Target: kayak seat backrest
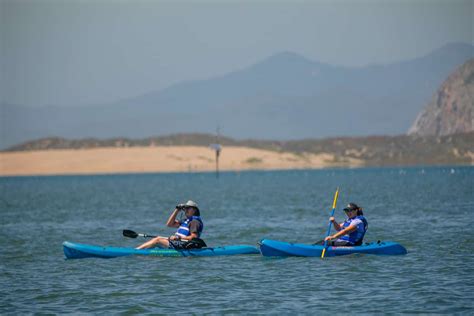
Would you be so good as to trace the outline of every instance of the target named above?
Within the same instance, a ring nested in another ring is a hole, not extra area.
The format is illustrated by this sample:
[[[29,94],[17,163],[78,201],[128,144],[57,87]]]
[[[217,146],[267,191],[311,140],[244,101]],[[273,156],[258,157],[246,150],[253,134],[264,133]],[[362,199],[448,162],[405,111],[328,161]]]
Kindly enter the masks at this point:
[[[198,249],[207,247],[206,243],[200,238],[193,238],[193,239],[186,243],[184,247],[184,249]]]

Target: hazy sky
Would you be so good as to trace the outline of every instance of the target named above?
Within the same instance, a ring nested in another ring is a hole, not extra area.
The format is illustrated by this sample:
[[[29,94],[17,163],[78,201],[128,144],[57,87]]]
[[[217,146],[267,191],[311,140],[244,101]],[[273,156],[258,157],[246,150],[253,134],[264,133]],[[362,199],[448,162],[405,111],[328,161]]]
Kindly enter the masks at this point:
[[[432,0],[382,1],[185,1],[41,1],[0,0],[1,70],[1,100],[8,103],[38,106],[49,104],[69,106],[106,103],[160,89],[183,80],[208,78],[242,68],[280,51],[293,51],[313,60],[337,65],[358,66],[376,63],[387,63],[422,56],[450,42],[474,43],[474,0],[460,1],[455,0],[437,1]]]

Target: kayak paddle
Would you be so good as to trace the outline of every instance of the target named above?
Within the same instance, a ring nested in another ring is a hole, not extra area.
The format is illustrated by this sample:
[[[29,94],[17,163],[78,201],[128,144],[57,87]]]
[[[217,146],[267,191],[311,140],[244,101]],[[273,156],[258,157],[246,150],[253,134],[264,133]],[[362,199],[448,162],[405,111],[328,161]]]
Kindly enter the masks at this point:
[[[131,238],[143,237],[146,238],[153,238],[157,237],[157,236],[140,233],[137,233],[131,230],[123,230],[123,236]]]
[[[337,200],[339,192],[339,188],[338,187],[335,193],[333,204],[333,208],[332,210],[331,217],[335,216],[334,215],[335,210],[337,202]],[[327,240],[325,240],[324,245],[324,247],[322,251],[321,257],[323,260],[327,247]],[[327,232],[326,236],[327,238],[330,234],[332,224],[331,220],[329,223]]]

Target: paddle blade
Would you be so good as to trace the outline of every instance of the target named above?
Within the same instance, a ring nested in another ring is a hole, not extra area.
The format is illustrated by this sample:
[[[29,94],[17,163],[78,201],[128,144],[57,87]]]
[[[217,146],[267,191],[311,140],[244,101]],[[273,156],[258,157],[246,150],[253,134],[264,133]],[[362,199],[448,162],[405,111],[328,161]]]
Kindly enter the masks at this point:
[[[339,193],[339,187],[338,187],[335,194],[333,202],[333,211],[336,207],[337,201]]]
[[[129,230],[123,230],[123,236],[131,238],[137,238],[139,236],[136,232]]]
[[[326,249],[325,247],[322,252],[321,259],[323,259],[325,255]]]

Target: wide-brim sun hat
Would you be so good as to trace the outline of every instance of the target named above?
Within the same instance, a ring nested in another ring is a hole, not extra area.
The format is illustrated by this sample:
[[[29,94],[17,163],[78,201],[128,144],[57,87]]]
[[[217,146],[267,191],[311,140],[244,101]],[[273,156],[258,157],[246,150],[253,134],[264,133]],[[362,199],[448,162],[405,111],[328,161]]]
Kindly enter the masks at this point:
[[[187,200],[189,201],[184,204],[185,209],[191,207],[195,209],[195,216],[200,216],[200,211],[198,207],[198,204],[195,202],[191,200]]]
[[[187,207],[192,207],[198,210],[199,210],[198,205],[197,203],[191,200],[189,200],[184,204],[186,208]]]

